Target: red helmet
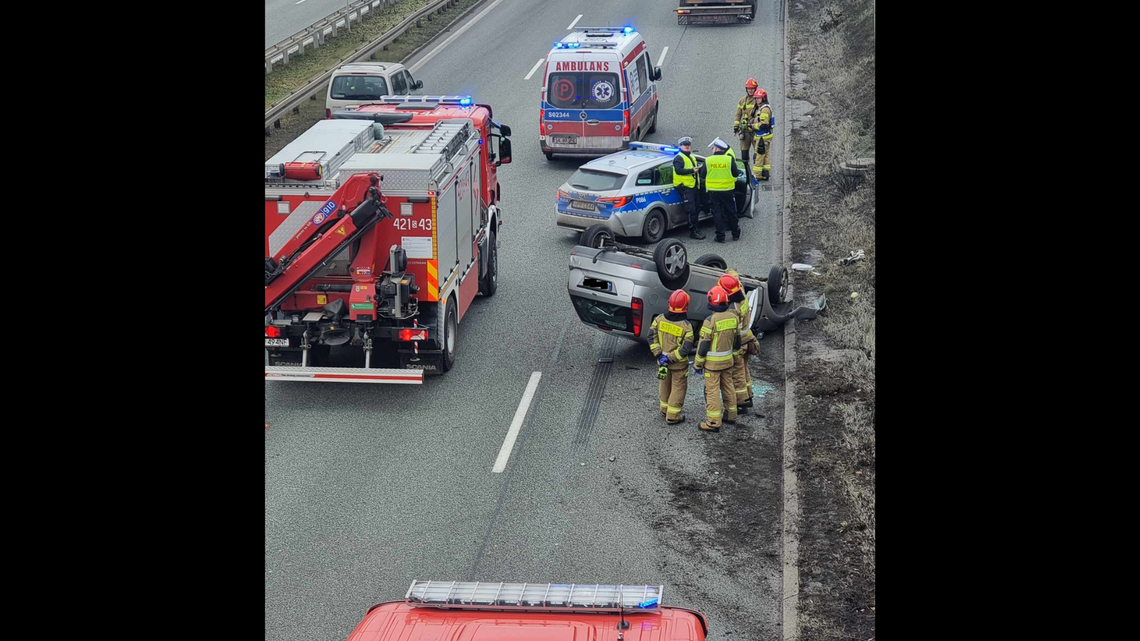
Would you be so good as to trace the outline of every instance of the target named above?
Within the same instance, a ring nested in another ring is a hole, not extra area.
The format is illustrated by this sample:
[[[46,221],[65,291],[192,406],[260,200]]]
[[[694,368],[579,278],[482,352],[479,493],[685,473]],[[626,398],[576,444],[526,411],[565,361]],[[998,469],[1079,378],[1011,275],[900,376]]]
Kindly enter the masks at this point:
[[[745,84],[746,89],[753,90],[758,86],[758,84],[755,78],[749,78]]]
[[[728,298],[728,293],[720,286],[718,285],[711,288],[708,293],[708,302],[710,306],[719,305],[727,305],[729,301]]]
[[[767,93],[763,88],[757,88],[754,94],[755,97],[763,101],[766,101],[768,97]]]
[[[669,312],[682,313],[687,312],[690,299],[690,297],[684,289],[677,289],[669,297]]]
[[[718,278],[718,285],[726,291],[730,297],[741,289],[739,280],[733,275],[727,273]]]

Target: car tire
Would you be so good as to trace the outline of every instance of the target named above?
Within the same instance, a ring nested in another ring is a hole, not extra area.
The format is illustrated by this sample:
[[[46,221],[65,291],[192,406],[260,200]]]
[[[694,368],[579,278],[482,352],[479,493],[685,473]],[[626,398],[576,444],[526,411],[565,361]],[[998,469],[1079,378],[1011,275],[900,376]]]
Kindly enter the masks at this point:
[[[647,133],[651,135],[656,133],[658,121],[657,120],[658,117],[659,104],[655,106],[652,120],[652,124],[648,130]]]
[[[710,253],[701,256],[692,262],[695,264],[712,267],[723,270],[727,269],[727,263],[725,259],[716,254]]]
[[[667,239],[657,245],[654,251],[654,260],[659,278],[665,288],[672,289],[682,289],[686,284],[690,273],[690,269],[687,258],[687,251],[683,243],[676,239]]]
[[[773,307],[786,302],[788,282],[788,269],[777,266],[773,266],[770,271],[766,285],[769,301]]]
[[[486,297],[490,297],[494,295],[497,290],[497,277],[498,273],[497,252],[497,234],[491,232],[489,239],[488,248],[489,254],[488,259],[487,272],[485,280],[479,282],[479,293]]]
[[[614,236],[610,229],[603,224],[596,224],[589,227],[582,232],[579,243],[584,246],[599,249],[603,247],[603,243],[612,245],[614,241]]]
[[[659,209],[653,209],[647,214],[643,224],[643,230],[642,239],[647,243],[651,244],[659,242],[662,238],[666,230],[666,221],[663,212]]]
[[[441,324],[442,334],[440,345],[442,352],[439,361],[439,369],[441,373],[451,370],[455,361],[455,348],[457,340],[457,321],[455,296],[451,295],[447,300],[446,307]]]

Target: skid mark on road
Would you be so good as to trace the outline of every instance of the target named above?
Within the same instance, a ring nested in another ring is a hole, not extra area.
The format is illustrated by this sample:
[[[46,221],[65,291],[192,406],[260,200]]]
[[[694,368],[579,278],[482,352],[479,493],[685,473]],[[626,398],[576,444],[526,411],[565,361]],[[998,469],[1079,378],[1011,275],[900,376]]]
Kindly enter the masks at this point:
[[[573,442],[577,449],[584,448],[588,442],[596,422],[603,394],[611,372],[616,339],[613,335],[609,335],[604,338],[599,355],[588,389],[585,404],[579,418],[577,429]]]

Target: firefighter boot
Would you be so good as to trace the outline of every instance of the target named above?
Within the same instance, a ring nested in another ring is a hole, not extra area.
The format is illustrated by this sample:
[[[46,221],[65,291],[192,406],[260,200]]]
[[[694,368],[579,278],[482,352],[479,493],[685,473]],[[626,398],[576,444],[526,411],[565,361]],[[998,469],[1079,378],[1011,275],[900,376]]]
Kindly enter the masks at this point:
[[[719,432],[721,427],[717,426],[711,426],[705,422],[701,422],[699,426],[700,430],[708,432]]]

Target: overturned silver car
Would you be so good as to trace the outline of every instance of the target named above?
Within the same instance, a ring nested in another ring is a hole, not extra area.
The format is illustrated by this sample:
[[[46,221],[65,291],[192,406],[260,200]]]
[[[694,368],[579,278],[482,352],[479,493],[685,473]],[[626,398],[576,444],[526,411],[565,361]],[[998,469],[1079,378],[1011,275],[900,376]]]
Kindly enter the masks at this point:
[[[690,294],[689,320],[698,326],[709,314],[704,304],[708,293],[727,269],[726,260],[715,254],[704,254],[691,262],[684,244],[676,239],[666,239],[651,249],[615,243],[611,232],[602,225],[595,225],[585,231],[580,242],[570,253],[568,291],[575,310],[582,322],[604,331],[637,340],[648,339],[652,318],[667,311],[669,295],[676,289],[684,289]],[[826,306],[826,297],[822,295],[809,306],[794,307],[787,299],[788,272],[786,268],[772,267],[766,278],[740,273],[740,279],[749,301],[751,317],[748,321],[754,332],[772,331],[782,326],[791,318],[806,320],[815,318]]]

